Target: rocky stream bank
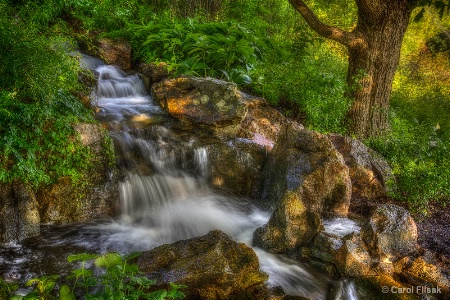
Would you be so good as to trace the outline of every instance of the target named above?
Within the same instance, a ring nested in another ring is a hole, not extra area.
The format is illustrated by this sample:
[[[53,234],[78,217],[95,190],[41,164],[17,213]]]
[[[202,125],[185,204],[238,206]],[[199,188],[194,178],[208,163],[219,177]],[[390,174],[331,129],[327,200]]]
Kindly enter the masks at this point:
[[[268,275],[260,269],[258,258],[251,246],[301,262],[307,262],[332,279],[350,278],[363,288],[356,292],[355,298],[378,299],[449,299],[448,239],[448,213],[435,219],[443,239],[433,239],[433,221],[415,221],[406,209],[385,199],[389,189],[395,189],[395,180],[388,165],[382,157],[356,140],[338,135],[326,135],[306,129],[300,124],[284,116],[264,100],[239,91],[235,84],[209,78],[185,77],[169,78],[162,67],[154,65],[140,65],[140,72],[146,74],[152,98],[162,109],[156,116],[140,112],[126,118],[126,126],[131,124],[148,136],[156,135],[155,130],[146,132],[147,127],[157,124],[157,132],[164,131],[163,141],[175,163],[181,163],[179,157],[187,157],[196,164],[190,170],[217,193],[251,199],[252,204],[271,212],[270,219],[254,231],[251,245],[235,242],[228,234],[215,230],[200,236],[165,244],[143,253],[137,262],[142,270],[157,280],[157,288],[172,282],[187,285],[187,299],[306,299],[302,296],[288,296],[281,288],[267,285]],[[57,224],[86,221],[106,216],[115,217],[119,211],[120,193],[119,188],[127,175],[109,165],[105,149],[107,131],[99,124],[74,124],[82,142],[91,147],[97,162],[81,190],[71,186],[67,178],[62,178],[53,186],[35,192],[21,182],[0,185],[0,242],[4,243],[21,240],[39,234],[40,223]],[[117,55],[117,51],[130,51],[127,47],[105,41],[100,44],[109,63],[118,63],[130,54]],[[398,295],[394,293],[383,294],[382,286],[405,288],[424,286],[440,293]],[[327,295],[333,299],[345,299],[342,286],[331,286]],[[149,178],[168,166],[162,165],[162,169],[141,167],[136,172]],[[129,155],[137,157],[136,151],[126,155],[116,152],[118,164],[128,167]],[[108,127],[124,127],[123,123],[110,123]],[[170,172],[170,181],[179,178]],[[207,155],[207,164],[202,164],[203,157]],[[190,155],[190,149],[197,149]]]

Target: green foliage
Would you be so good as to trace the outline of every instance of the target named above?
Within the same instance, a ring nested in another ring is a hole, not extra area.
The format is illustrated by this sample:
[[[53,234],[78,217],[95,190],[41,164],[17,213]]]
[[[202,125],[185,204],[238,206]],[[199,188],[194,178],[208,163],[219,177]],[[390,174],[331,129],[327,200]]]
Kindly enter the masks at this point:
[[[11,283],[5,282],[1,277],[0,279],[0,299],[8,299],[10,295],[16,291],[18,289],[19,285],[16,283],[15,282]]]
[[[195,18],[186,20],[166,18],[149,21],[146,25],[129,24],[125,34],[131,41],[137,53],[138,58],[147,62],[163,61],[167,63],[172,70],[179,74],[209,76],[225,78],[240,83],[246,83],[250,82],[255,64],[261,61],[263,57],[263,53],[270,45],[267,39],[262,38],[253,32],[233,21],[204,23]]]
[[[18,19],[13,20],[7,15],[0,13],[0,48],[5,49],[0,67],[0,182],[9,182],[17,178],[36,186],[54,181],[57,177],[68,176],[78,182],[89,167],[90,154],[88,148],[83,146],[79,142],[71,124],[78,121],[88,121],[92,119],[89,112],[71,92],[79,88],[78,79],[78,62],[67,54],[67,47],[70,47],[70,41],[57,36],[49,37],[37,34]]]
[[[58,291],[55,289],[61,281],[58,275],[43,276],[38,278],[33,278],[27,282],[26,286],[34,286],[33,290],[24,296],[12,295],[19,285],[15,284],[8,284],[0,280],[0,299],[27,300],[72,300],[76,299],[76,295],[82,297],[87,300],[131,300],[146,299],[153,300],[176,299],[182,299],[186,296],[179,290],[186,286],[170,283],[170,290],[163,289],[155,291],[149,291],[155,283],[138,270],[138,266],[131,262],[141,254],[139,253],[133,253],[126,255],[121,255],[115,252],[111,252],[102,255],[82,253],[68,256],[68,262],[80,262],[82,267],[72,270],[70,275],[66,278],[66,282],[72,283],[71,287],[67,284],[61,284]],[[87,263],[93,260],[94,264],[99,270],[94,271],[86,268]]]
[[[294,51],[286,46],[287,51],[275,56],[267,63],[257,70],[258,80],[253,87],[254,91],[265,97],[272,104],[293,108],[294,114],[297,107],[297,117],[304,117],[308,127],[325,132],[345,132],[345,127],[343,123],[350,101],[343,96],[346,86],[344,74],[346,65],[345,61],[328,49],[327,44],[319,43],[314,43],[301,47],[303,53]]]

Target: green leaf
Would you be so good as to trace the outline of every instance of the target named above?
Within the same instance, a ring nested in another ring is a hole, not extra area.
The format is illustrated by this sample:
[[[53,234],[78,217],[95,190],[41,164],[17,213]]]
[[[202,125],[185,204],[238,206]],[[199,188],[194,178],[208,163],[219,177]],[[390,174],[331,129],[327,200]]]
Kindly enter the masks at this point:
[[[119,253],[115,252],[111,252],[103,255],[99,257],[95,260],[95,265],[98,267],[104,267],[108,269],[114,266],[122,265],[123,261],[122,257]]]
[[[127,261],[128,261],[135,258],[139,257],[141,254],[141,252],[133,252],[124,256],[123,257],[124,260]]]
[[[76,298],[74,294],[72,292],[69,286],[65,285],[62,285],[59,291],[60,295],[59,299],[62,300],[76,300]]]

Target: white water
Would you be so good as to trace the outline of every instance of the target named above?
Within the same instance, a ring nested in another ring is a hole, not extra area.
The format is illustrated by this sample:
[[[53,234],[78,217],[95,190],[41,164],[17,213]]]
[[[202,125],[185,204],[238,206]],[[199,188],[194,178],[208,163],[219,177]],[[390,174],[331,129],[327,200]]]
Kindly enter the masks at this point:
[[[214,229],[220,229],[239,242],[244,242],[250,246],[253,233],[255,229],[267,223],[270,213],[252,206],[249,201],[225,197],[212,192],[205,183],[208,172],[208,155],[205,148],[193,146],[193,141],[178,141],[183,146],[171,145],[170,141],[175,139],[173,133],[160,125],[152,125],[152,139],[146,139],[142,130],[134,130],[127,122],[130,116],[146,114],[148,118],[162,112],[144,92],[142,84],[136,76],[127,76],[110,66],[101,66],[97,70],[100,74],[98,89],[98,105],[101,109],[100,117],[111,123],[120,123],[121,130],[112,133],[118,149],[126,159],[132,160],[125,180],[120,183],[120,195],[123,215],[119,222],[101,226],[110,233],[105,244],[127,245],[123,251],[144,250],[163,244],[203,235]],[[275,286],[280,284],[288,294],[300,295],[313,299],[325,299],[330,285],[330,280],[308,267],[290,259],[270,254],[260,249],[255,249],[260,261],[261,269],[269,274],[269,283]],[[356,299],[351,293],[345,292],[344,299]],[[338,283],[346,286],[342,291],[348,290],[351,284]],[[127,152],[135,152],[133,157],[128,157]],[[195,175],[190,174],[189,170],[195,170]],[[143,174],[142,169],[152,171]]]

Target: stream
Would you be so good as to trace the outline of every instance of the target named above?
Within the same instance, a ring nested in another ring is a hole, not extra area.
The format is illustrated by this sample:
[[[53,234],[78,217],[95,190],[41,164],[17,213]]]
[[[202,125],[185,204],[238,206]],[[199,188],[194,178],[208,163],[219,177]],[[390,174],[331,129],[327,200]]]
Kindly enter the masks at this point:
[[[138,75],[128,75],[112,66],[102,65],[95,61],[91,61],[99,74],[97,93],[98,118],[108,129],[115,145],[118,166],[124,175],[119,184],[121,215],[115,219],[59,226],[43,225],[40,236],[0,247],[0,275],[6,278],[25,281],[33,277],[49,274],[68,274],[72,267],[66,260],[68,254],[87,252],[94,253],[113,251],[124,253],[148,250],[160,245],[203,235],[214,229],[220,229],[239,242],[243,242],[250,246],[254,230],[267,223],[271,212],[260,209],[247,199],[221,195],[209,188],[207,184],[208,168],[208,151],[197,142],[195,136],[172,129],[170,119],[160,107],[154,104]],[[303,296],[312,299],[357,299],[356,287],[350,280],[333,280],[315,270],[310,266],[282,256],[271,254],[254,247],[259,258],[261,269],[269,274],[269,285],[282,286],[287,294]]]

